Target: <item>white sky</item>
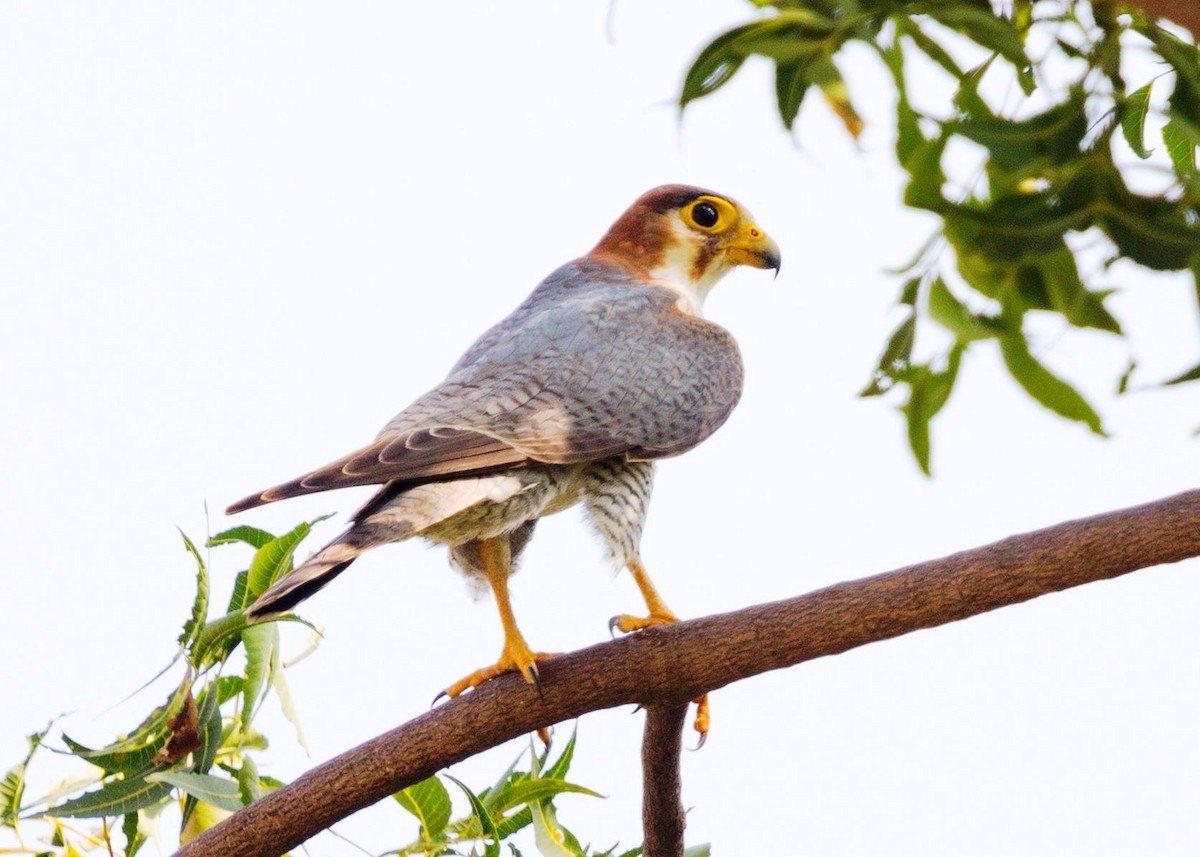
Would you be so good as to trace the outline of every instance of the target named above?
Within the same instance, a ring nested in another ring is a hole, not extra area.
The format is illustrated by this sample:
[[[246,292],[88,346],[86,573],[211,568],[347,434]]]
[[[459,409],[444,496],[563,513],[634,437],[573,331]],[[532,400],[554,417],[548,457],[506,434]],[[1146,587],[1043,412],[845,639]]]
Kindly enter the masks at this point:
[[[703,184],[741,199],[783,248],[783,273],[735,272],[708,299],[707,314],[739,337],[748,364],[745,397],[728,424],[702,448],[661,467],[643,552],[649,569],[675,611],[691,617],[793,595],[1077,517],[1154,499],[1195,486],[1197,391],[1145,392],[1112,402],[1110,386],[1132,352],[1149,384],[1196,362],[1196,310],[1186,277],[1144,278],[1119,265],[1102,282],[1123,290],[1111,303],[1133,335],[1130,344],[1039,326],[1037,352],[1101,403],[1113,440],[1101,441],[1031,404],[983,346],[964,363],[962,385],[934,429],[936,480],[919,477],[890,405],[856,399],[888,330],[897,283],[883,269],[906,262],[933,222],[898,206],[902,181],[891,161],[888,80],[866,50],[843,62],[870,125],[856,148],[818,100],[805,105],[795,140],[778,126],[768,67],[754,62],[718,97],[697,104],[680,124],[671,105],[688,62],[709,37],[752,14],[742,1],[618,3],[596,3],[3,3],[0,12],[0,456],[0,538],[6,562],[0,611],[0,769],[22,756],[25,736],[62,711],[72,737],[98,744],[140,719],[159,691],[99,716],[164,665],[190,601],[194,574],[175,527],[198,540],[233,523],[219,513],[228,502],[353,450],[446,370],[463,348],[561,262],[585,252],[638,193],[669,180]],[[1188,564],[1143,572],[741,683],[714,695],[711,741],[683,760],[689,843],[714,842],[714,854],[1192,854],[1200,837],[1200,578]],[[313,752],[307,759],[270,701],[263,725],[275,740],[259,768],[284,779],[424,711],[438,688],[496,656],[501,634],[490,600],[474,601],[441,552],[412,544],[377,550],[302,609],[328,635],[318,653],[288,674]],[[535,649],[570,650],[604,640],[608,616],[640,606],[631,581],[609,574],[599,544],[571,511],[543,523],[513,588],[518,619]],[[586,841],[640,842],[640,716],[621,710],[584,717],[572,779],[611,797],[560,799],[560,817]],[[332,538],[365,490],[293,500],[236,519],[274,530],[335,510],[317,537]],[[416,827],[398,807],[381,805],[337,827],[372,853],[410,841]],[[486,785],[525,744],[517,742],[454,768],[469,784]],[[246,556],[226,548],[212,555],[218,602]],[[326,834],[309,847],[313,855],[359,853]]]

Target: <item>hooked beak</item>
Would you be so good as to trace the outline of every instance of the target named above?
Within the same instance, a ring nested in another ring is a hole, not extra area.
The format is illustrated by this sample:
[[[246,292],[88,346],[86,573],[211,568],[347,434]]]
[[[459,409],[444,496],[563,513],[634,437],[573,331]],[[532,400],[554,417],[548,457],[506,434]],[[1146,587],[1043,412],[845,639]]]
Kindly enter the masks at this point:
[[[777,243],[751,222],[738,231],[737,236],[726,246],[726,253],[729,259],[735,263],[762,269],[773,269],[777,277],[781,262],[781,255]]]

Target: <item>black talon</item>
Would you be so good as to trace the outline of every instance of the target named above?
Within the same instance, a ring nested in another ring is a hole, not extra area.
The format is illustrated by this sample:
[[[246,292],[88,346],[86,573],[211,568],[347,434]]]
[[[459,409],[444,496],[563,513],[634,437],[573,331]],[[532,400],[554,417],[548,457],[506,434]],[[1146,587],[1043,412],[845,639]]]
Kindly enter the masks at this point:
[[[449,698],[447,692],[443,689],[436,695],[430,705],[431,710],[442,698]]]
[[[544,696],[539,673],[536,663],[531,663],[529,668],[531,678],[540,699],[544,701]]]
[[[698,751],[705,745],[707,738],[707,732],[702,732],[704,733],[700,733],[697,745],[692,748],[688,748],[693,752]]]
[[[611,638],[615,640],[616,638],[615,633],[621,617],[619,615],[611,617],[608,623]]]

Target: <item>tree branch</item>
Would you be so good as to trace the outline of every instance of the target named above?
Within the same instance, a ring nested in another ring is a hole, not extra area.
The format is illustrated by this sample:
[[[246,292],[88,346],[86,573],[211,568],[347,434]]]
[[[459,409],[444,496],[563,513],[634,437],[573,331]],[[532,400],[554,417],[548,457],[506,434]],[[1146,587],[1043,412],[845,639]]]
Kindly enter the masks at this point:
[[[642,749],[643,773],[643,801],[644,857],[682,857],[684,850],[685,813],[681,801],[680,755],[682,747],[682,733],[688,709],[688,702],[675,702],[651,706],[647,710]]]
[[[1189,30],[1197,40],[1200,40],[1200,3],[1195,0],[1134,0],[1130,4],[1152,17],[1166,19]]]
[[[275,857],[348,815],[461,760],[520,735],[600,709],[635,703],[648,708],[665,702],[680,704],[737,680],[921,629],[940,625],[1070,587],[1200,555],[1200,489],[1136,507],[1063,524],[863,580],[842,583],[799,597],[649,630],[559,657],[540,665],[542,696],[515,674],[506,675],[328,761],[214,827],[177,852],[185,857]]]

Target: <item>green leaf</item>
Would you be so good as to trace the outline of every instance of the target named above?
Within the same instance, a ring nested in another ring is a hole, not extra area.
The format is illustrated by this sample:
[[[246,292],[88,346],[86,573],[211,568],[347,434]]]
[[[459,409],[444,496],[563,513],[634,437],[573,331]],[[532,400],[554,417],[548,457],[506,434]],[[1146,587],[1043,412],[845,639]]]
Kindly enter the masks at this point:
[[[1065,418],[1085,423],[1096,435],[1105,436],[1100,418],[1083,397],[1071,386],[1053,374],[1034,358],[1023,335],[1020,330],[1010,330],[999,338],[1001,352],[1005,363],[1013,377],[1028,394],[1045,407]]]
[[[1144,142],[1144,126],[1149,107],[1150,96],[1154,81],[1151,81],[1126,97],[1123,104],[1121,124],[1122,132],[1126,141],[1135,154],[1140,158],[1145,159],[1150,157],[1151,151],[1146,149]]]
[[[540,776],[546,779],[562,779],[568,772],[573,756],[577,739],[577,726],[576,726],[558,759],[548,768],[541,772]]]
[[[64,735],[63,739],[76,755],[108,772],[131,772],[140,764],[138,760],[151,746],[155,747],[154,753],[150,753],[151,758],[169,737],[169,724],[182,710],[192,685],[186,677],[164,704],[153,711],[125,737],[103,748],[95,750],[87,748]]]
[[[938,2],[927,4],[923,11],[942,24],[966,36],[985,48],[995,51],[1014,65],[1019,71],[1027,68],[1032,64],[1025,52],[1021,36],[1011,21],[998,16],[988,9],[962,3]]]
[[[218,705],[223,705],[231,699],[243,692],[244,684],[242,677],[238,676],[222,676],[217,679],[218,699]]]
[[[192,811],[186,811],[180,831],[180,845],[187,844],[204,832],[230,817],[231,813],[212,804],[197,799],[189,795],[185,802],[185,811],[189,806]]]
[[[1162,386],[1170,386],[1182,384],[1198,380],[1200,380],[1200,364],[1186,371],[1177,375],[1166,381],[1162,382]]]
[[[957,342],[947,355],[945,368],[932,374],[929,385],[928,394],[929,420],[938,414],[947,402],[956,380],[962,357],[966,347],[965,343]]]
[[[496,781],[493,786],[485,790],[480,796],[485,806],[491,811],[502,801],[510,788],[516,783],[528,779],[529,774],[523,772],[513,773],[524,755],[523,753],[518,755]]]
[[[733,48],[739,38],[752,29],[756,24],[748,24],[727,32],[719,36],[703,49],[693,62],[686,75],[679,99],[679,105],[682,110],[693,100],[709,95],[726,83],[736,72],[747,57]]]
[[[964,73],[959,80],[959,87],[953,97],[952,102],[958,113],[970,120],[982,121],[996,118],[989,104],[979,95],[979,87],[984,77],[995,61],[996,54]]]
[[[564,793],[580,793],[595,797],[604,796],[590,789],[557,779],[538,778],[525,780],[511,786],[502,802],[493,808],[493,812],[507,810],[520,805],[534,803]]]
[[[292,555],[296,547],[309,533],[313,523],[303,522],[289,532],[272,540],[257,550],[248,572],[247,601],[253,601],[276,581],[292,570]]]
[[[789,63],[779,63],[776,67],[776,94],[779,113],[786,129],[792,129],[803,99],[810,85],[806,65],[802,60]]]
[[[1079,275],[1074,255],[1065,245],[1060,249],[1038,258],[1036,262],[1052,306],[1074,326],[1098,329],[1121,335],[1120,323],[1108,312],[1103,303],[1104,294],[1090,291],[1084,285]]]
[[[263,784],[258,772],[256,764],[250,754],[245,754],[242,759],[242,764],[237,773],[237,782],[241,801],[244,805],[248,805],[261,797],[263,793]]]
[[[684,853],[684,857],[711,857],[711,845],[707,843],[690,847],[685,849]]]
[[[248,627],[242,630],[241,635],[246,655],[246,663],[243,678],[242,706],[239,714],[242,730],[248,731],[255,711],[267,685],[273,653],[278,643],[278,628],[273,622]]]
[[[1156,49],[1162,57],[1176,71],[1176,82],[1172,100],[1180,99],[1194,105],[1200,105],[1200,58],[1195,45],[1184,42],[1163,28],[1154,26],[1148,34]]]
[[[471,806],[473,815],[477,821],[484,837],[490,838],[491,842],[487,843],[485,853],[486,857],[499,856],[499,843],[496,826],[492,816],[479,798],[462,782],[447,773],[446,778],[455,783],[466,795]]]
[[[914,276],[902,284],[900,296],[898,297],[897,304],[901,306],[906,306],[915,308],[923,280],[922,276]],[[914,260],[914,267],[919,260]]]
[[[238,783],[230,779],[209,774],[201,774],[177,771],[151,773],[146,778],[147,783],[163,783],[177,788],[201,801],[231,812],[235,812],[243,807]]]
[[[497,825],[497,834],[500,839],[503,840],[528,826],[532,823],[532,811],[529,806],[525,806],[520,810],[512,815],[500,819]]]
[[[844,79],[830,54],[818,54],[811,59],[808,66],[809,79],[820,88],[825,99],[853,138],[857,139],[864,128],[864,123],[851,101]]]
[[[233,543],[244,543],[254,547],[257,551],[275,538],[273,534],[255,527],[242,525],[231,528],[209,538],[207,545],[211,547]]]
[[[219,689],[211,680],[202,694],[198,707],[197,726],[201,742],[199,751],[195,754],[193,770],[199,774],[206,774],[212,767],[222,743],[223,725],[219,704]]]
[[[930,466],[930,446],[929,423],[931,416],[931,402],[929,396],[929,386],[932,375],[927,366],[916,367],[908,381],[910,392],[908,400],[901,408],[906,420],[907,432],[910,448],[922,472],[927,476],[931,475]]]
[[[227,608],[226,613],[234,613],[248,606],[247,592],[248,580],[248,571],[244,570],[236,575],[232,592]]]
[[[100,789],[63,803],[46,811],[46,815],[57,817],[96,818],[124,815],[155,806],[169,799],[171,786],[165,783],[152,783],[141,777],[106,782]]]
[[[404,808],[416,817],[421,825],[421,839],[426,842],[436,841],[445,830],[451,815],[451,803],[449,795],[442,781],[436,775],[393,794],[393,798]]]
[[[541,857],[586,857],[577,840],[558,824],[555,810],[551,802],[534,802],[529,805],[532,813],[535,842]]]
[[[1065,164],[1079,156],[1081,143],[1088,130],[1088,121],[1084,106],[1086,96],[1081,88],[1074,88],[1067,100],[1025,120],[1018,121],[992,116],[975,116],[949,126],[959,134],[985,147],[996,165],[1007,170],[1015,170],[1037,164]]]
[[[897,134],[896,147],[897,159],[901,166],[907,168],[909,160],[918,147],[926,141],[921,130],[917,113],[912,107],[908,96],[907,83],[904,73],[904,53],[900,39],[900,30],[898,30],[890,45],[878,49],[893,78],[897,91]]]
[[[929,426],[931,421],[947,402],[955,383],[966,343],[959,340],[951,349],[945,359],[945,367],[935,371],[931,365],[921,364],[909,366],[901,379],[909,386],[909,398],[900,408],[905,417],[910,449],[924,475],[930,475],[931,442]]]
[[[206,623],[202,628],[188,654],[189,663],[198,673],[225,659],[241,641],[241,631],[248,626],[248,619],[245,612],[240,610]]]
[[[888,391],[893,386],[898,374],[908,366],[915,337],[916,315],[911,311],[892,333],[872,375],[872,381],[858,394],[862,397],[878,396]]]
[[[177,642],[185,649],[190,648],[199,634],[203,626],[207,615],[210,592],[210,586],[207,570],[204,562],[198,551],[187,535],[180,529],[180,534],[187,550],[193,557],[197,565],[197,577],[196,592],[190,616],[184,625]]]
[[[1178,118],[1173,118],[1162,127],[1162,135],[1165,146],[1176,171],[1180,176],[1196,172],[1196,149],[1197,143],[1188,132],[1185,122]]]
[[[941,165],[941,160],[949,138],[948,132],[944,131],[939,137],[923,142],[915,147],[904,165],[911,178],[905,190],[904,201],[906,205],[939,213],[945,210],[948,204],[941,190],[947,179]]]
[[[27,736],[28,751],[24,759],[8,771],[0,782],[0,826],[17,829],[17,817],[20,809],[25,787],[25,778],[28,767],[41,744],[50,727]]]
[[[900,14],[893,18],[898,30],[913,41],[914,45],[956,80],[960,80],[964,77],[964,73],[947,51],[937,42],[930,37],[907,15]]]
[[[1098,223],[1116,244],[1120,252],[1134,261],[1154,270],[1178,270],[1187,267],[1200,242],[1200,226],[1195,219],[1195,213],[1180,205],[1163,198],[1148,197],[1130,192],[1122,183],[1114,169],[1107,177],[1103,207]]]
[[[941,277],[937,277],[931,284],[928,301],[928,310],[930,317],[951,332],[961,341],[967,342],[991,338],[999,334],[997,320],[984,316],[972,314],[950,291]]]
[[[786,65],[822,49],[824,40],[835,30],[833,20],[810,9],[787,9],[774,16],[737,27],[717,37],[705,47],[693,62],[686,75],[679,100],[681,110],[694,100],[711,94],[729,81],[749,56],[757,54],[773,59],[778,64]]]
[[[134,857],[141,848],[148,840],[139,827],[139,815],[136,811],[123,816],[122,831],[126,839],[126,845],[124,851],[124,857]]]
[[[116,752],[109,752],[91,749],[77,742],[64,733],[61,738],[71,753],[102,769],[106,775],[117,773],[129,774],[142,771],[149,767],[153,759],[170,738],[170,731],[165,731],[152,737],[149,742],[135,749]]]
[[[1137,363],[1131,360],[1126,369],[1122,374],[1119,379],[1116,391],[1118,395],[1123,395],[1128,391],[1132,376],[1137,367]],[[1200,372],[1200,366],[1196,367],[1197,372]]]

